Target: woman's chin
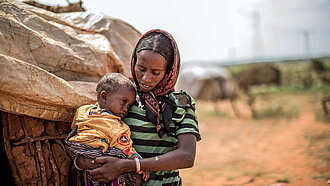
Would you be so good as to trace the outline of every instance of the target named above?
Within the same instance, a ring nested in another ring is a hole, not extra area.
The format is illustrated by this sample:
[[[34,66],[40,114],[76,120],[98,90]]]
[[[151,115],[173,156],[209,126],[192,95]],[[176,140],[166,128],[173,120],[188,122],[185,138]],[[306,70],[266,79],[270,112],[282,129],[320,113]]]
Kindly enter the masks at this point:
[[[141,88],[141,91],[146,93],[152,90],[150,89],[145,89]]]
[[[154,88],[152,87],[147,87],[143,85],[140,85],[140,90],[143,92],[148,92],[152,90]]]

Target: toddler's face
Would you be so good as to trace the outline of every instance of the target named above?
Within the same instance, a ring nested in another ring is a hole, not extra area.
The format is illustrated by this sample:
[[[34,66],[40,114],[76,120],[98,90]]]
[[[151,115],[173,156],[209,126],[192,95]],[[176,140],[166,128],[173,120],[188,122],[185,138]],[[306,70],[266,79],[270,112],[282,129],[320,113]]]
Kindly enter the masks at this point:
[[[130,107],[134,102],[136,97],[136,94],[134,90],[130,88],[124,86],[120,86],[116,91],[110,92],[108,93],[107,91],[107,96],[105,102],[104,109],[108,109],[116,116],[121,117],[119,118],[124,118],[127,114]]]

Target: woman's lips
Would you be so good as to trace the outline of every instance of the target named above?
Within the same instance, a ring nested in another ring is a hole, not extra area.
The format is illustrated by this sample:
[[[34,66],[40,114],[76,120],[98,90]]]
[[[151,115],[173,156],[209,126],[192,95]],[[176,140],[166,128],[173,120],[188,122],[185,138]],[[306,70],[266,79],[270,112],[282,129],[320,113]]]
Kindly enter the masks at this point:
[[[140,83],[141,88],[146,89],[148,89],[152,87],[152,86],[147,85]]]

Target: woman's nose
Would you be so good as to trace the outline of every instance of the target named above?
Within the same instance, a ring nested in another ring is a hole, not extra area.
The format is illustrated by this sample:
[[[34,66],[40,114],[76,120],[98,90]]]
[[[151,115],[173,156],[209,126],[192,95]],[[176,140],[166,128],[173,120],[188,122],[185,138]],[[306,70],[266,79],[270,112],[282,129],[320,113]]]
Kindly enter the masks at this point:
[[[144,82],[151,82],[151,79],[149,73],[144,73],[142,79]]]

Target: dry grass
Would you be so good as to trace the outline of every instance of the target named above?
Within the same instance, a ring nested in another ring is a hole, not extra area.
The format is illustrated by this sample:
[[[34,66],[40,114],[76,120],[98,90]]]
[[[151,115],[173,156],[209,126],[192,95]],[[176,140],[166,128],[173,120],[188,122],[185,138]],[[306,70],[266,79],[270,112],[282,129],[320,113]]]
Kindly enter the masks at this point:
[[[281,108],[281,114],[277,115],[271,115],[255,120],[251,118],[248,108],[243,100],[239,101],[238,104],[243,117],[239,119],[235,117],[228,101],[219,101],[216,106],[221,115],[216,114],[214,104],[197,100],[197,112],[202,139],[198,144],[198,148],[195,165],[192,169],[181,170],[184,185],[266,185],[277,183],[287,183],[291,185],[324,185],[330,171],[330,168],[325,166],[322,162],[322,157],[318,156],[324,154],[325,158],[330,156],[310,145],[310,138],[320,144],[330,144],[329,141],[313,136],[313,134],[321,134],[326,131],[330,131],[330,125],[315,120],[313,109],[318,106],[313,99],[317,99],[315,94],[285,94],[277,95],[266,95],[258,100],[257,106],[257,110],[261,113],[268,108]],[[281,116],[287,112],[293,111],[287,116],[283,117]],[[324,146],[325,150],[329,147]],[[322,134],[323,137],[328,135]]]

